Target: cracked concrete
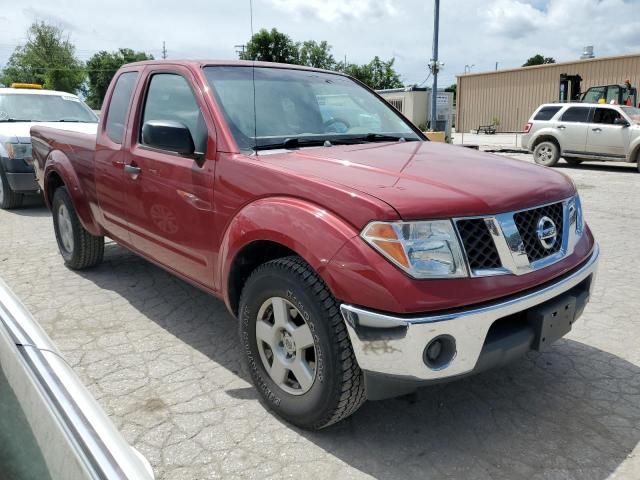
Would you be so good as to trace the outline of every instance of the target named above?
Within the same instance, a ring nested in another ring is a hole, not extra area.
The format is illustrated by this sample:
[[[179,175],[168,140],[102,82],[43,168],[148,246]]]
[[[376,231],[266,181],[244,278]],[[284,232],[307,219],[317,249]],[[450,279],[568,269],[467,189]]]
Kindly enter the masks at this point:
[[[423,389],[415,396],[366,404],[355,416],[322,432],[310,433],[298,430],[273,417],[259,401],[242,368],[236,323],[221,303],[112,243],[107,246],[104,264],[93,270],[80,273],[66,269],[57,251],[50,216],[42,206],[0,212],[0,274],[41,323],[71,365],[128,440],[150,460],[158,479],[262,478],[344,478],[569,479],[640,478],[640,322],[638,294],[640,290],[640,213],[637,208],[640,179],[633,166],[598,165],[561,169],[573,178],[581,192],[587,219],[602,247],[602,262],[592,303],[569,335],[545,354],[532,354],[508,367],[453,383]],[[514,155],[527,162],[528,155]]]

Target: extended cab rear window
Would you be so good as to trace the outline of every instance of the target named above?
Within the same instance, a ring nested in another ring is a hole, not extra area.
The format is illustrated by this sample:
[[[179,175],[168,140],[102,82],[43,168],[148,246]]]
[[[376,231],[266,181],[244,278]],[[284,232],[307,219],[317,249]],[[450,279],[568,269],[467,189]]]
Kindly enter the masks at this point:
[[[122,144],[124,135],[126,117],[133,92],[136,84],[138,72],[125,72],[118,77],[110,102],[106,122],[106,132],[108,137],[115,143]]]
[[[534,120],[542,121],[546,121],[551,119],[562,107],[560,106],[554,106],[550,107],[544,107],[539,110],[535,116]]]
[[[589,120],[590,107],[569,107],[563,114],[560,121],[569,122],[587,123]]]

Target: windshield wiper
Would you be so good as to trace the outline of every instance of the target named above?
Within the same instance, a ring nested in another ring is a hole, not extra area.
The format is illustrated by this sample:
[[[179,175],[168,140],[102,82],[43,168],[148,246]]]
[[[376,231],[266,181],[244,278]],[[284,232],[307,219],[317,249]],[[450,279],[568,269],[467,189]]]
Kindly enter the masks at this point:
[[[259,145],[255,146],[254,150],[284,149],[297,149],[302,147],[323,146],[331,146],[332,141],[320,138],[316,138],[302,139],[294,137],[286,138],[284,141],[271,144]]]
[[[34,122],[34,120],[28,119],[7,118],[6,118],[2,119],[0,119],[0,122],[6,122],[10,123],[19,122]]]
[[[400,136],[388,135],[376,133],[369,133],[363,136],[349,138],[349,140],[357,141],[376,142],[398,141],[401,142],[410,141],[414,141],[418,139],[410,138],[408,139],[404,137]]]

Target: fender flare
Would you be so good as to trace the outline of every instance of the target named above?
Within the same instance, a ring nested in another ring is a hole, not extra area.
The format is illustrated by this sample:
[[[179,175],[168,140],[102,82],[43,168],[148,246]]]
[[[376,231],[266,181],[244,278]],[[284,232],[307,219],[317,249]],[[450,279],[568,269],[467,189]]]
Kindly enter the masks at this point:
[[[44,192],[45,200],[51,209],[50,201],[54,193],[49,191],[51,187],[51,181],[54,174],[57,174],[61,179],[68,192],[79,219],[84,228],[93,235],[98,236],[102,235],[102,232],[91,212],[88,200],[81,186],[80,181],[76,172],[68,157],[61,150],[52,150],[47,157],[44,170]]]
[[[216,287],[222,294],[226,304],[230,306],[229,291],[230,271],[239,253],[250,244],[259,241],[270,241],[284,246],[304,259],[323,279],[332,291],[331,278],[325,274],[325,269],[333,257],[347,241],[358,235],[357,229],[340,217],[320,206],[307,201],[291,197],[268,197],[259,199],[243,207],[232,219],[225,230],[221,243],[219,254],[220,261],[215,280]]]

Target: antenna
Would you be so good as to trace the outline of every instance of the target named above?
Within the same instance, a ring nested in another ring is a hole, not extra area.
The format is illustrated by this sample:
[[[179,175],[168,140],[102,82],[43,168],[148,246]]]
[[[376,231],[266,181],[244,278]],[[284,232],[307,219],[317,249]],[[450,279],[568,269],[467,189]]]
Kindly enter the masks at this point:
[[[258,156],[257,133],[257,122],[256,99],[255,74],[255,59],[252,58],[252,75],[253,95],[254,117],[254,149],[256,156]],[[253,41],[254,32],[253,23],[253,0],[249,0],[250,14],[251,41]]]

